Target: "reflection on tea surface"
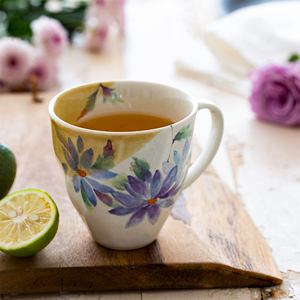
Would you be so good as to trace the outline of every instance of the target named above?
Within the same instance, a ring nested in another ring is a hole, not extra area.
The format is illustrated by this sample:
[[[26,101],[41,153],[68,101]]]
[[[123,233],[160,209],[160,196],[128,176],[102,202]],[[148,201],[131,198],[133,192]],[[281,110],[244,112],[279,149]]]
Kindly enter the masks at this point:
[[[138,113],[119,113],[117,114],[101,115],[76,123],[75,125],[80,127],[89,129],[105,131],[122,132],[134,131],[147,130],[167,126],[175,123],[171,120],[158,116],[148,114]]]

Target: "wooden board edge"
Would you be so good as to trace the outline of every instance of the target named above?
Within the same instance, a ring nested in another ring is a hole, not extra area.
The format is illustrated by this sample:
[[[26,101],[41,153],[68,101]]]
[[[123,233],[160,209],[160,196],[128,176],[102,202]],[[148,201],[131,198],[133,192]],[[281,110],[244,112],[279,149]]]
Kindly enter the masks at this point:
[[[236,269],[225,265],[206,263],[201,264],[179,264],[175,265],[155,264],[132,266],[70,267],[64,268],[42,269],[31,269],[25,270],[21,273],[17,270],[4,271],[0,272],[0,294],[23,293],[31,293],[73,291],[117,290],[146,289],[188,289],[250,287],[261,287],[277,285],[282,283],[282,278],[272,276],[264,274]]]

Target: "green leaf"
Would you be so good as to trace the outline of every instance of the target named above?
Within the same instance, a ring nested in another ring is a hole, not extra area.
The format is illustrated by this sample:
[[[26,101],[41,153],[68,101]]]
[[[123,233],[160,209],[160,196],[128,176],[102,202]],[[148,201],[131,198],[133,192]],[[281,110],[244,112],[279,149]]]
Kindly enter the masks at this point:
[[[136,176],[137,177],[142,180],[145,181],[146,179],[146,175],[149,170],[150,170],[150,166],[148,162],[144,160],[139,159],[136,157],[132,157],[134,161],[133,165],[132,163],[132,168]]]
[[[112,159],[110,157],[106,158],[103,155],[99,154],[97,159],[93,165],[92,165],[91,169],[102,170],[108,170],[114,167],[114,163]]]
[[[125,190],[125,186],[124,185],[128,183],[128,178],[126,173],[121,173],[117,175],[118,176],[114,178],[111,182],[112,186],[117,189],[123,191]]]
[[[96,102],[96,95],[93,94],[89,96],[86,104],[86,108],[88,112],[92,111],[94,109]]]
[[[180,130],[175,136],[173,140],[173,144],[176,141],[181,141],[181,140],[189,137],[192,136],[192,130],[188,128],[190,128],[190,124],[188,124],[188,125],[180,129]]]
[[[56,133],[57,137],[62,143],[67,150],[69,149],[68,143],[66,138],[62,131],[61,130],[58,126],[54,121],[52,121],[52,125],[54,126]]]
[[[5,12],[6,16],[5,24],[7,34],[10,36],[18,37],[23,39],[30,40],[32,33],[30,27],[31,22],[43,15],[59,20],[69,33],[70,38],[74,31],[82,31],[83,27],[84,13],[87,6],[87,3],[83,1],[77,1],[76,6],[70,7],[67,0],[61,1],[62,9],[57,12],[51,12],[46,9],[46,0],[35,1],[29,0],[15,1],[17,0],[0,0],[0,10]]]
[[[109,102],[113,104],[116,104],[118,102],[124,103],[125,101],[119,98],[116,93],[112,92],[110,96],[103,97],[103,103]]]
[[[81,194],[84,202],[87,208],[90,210],[92,209],[92,205],[89,200],[85,192],[82,182],[81,183]]]
[[[96,91],[92,94],[89,97],[88,95],[88,99],[85,107],[87,110],[89,112],[93,110],[95,106],[96,102],[99,89],[99,86]]]
[[[110,98],[112,103],[115,104],[116,102],[120,102],[124,103],[125,101],[119,98],[116,93],[112,93],[111,98]]]
[[[115,198],[112,198],[112,206],[111,207],[113,208],[122,207]]]
[[[299,60],[299,55],[297,54],[292,54],[288,60],[289,62],[293,62]]]

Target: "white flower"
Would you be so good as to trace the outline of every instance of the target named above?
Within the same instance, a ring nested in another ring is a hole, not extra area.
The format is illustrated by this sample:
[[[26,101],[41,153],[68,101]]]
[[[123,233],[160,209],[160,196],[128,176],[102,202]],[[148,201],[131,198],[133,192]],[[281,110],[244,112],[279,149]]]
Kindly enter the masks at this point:
[[[42,16],[35,20],[31,23],[31,27],[33,34],[33,40],[36,46],[42,50],[43,52],[47,53],[48,57],[52,59],[56,59],[63,53],[66,48],[68,44],[68,34],[66,30],[58,20],[44,16]]]
[[[19,39],[15,38],[6,37],[0,40],[0,78],[5,81],[5,84],[10,85],[16,85],[20,83],[26,79],[28,75],[29,70],[31,66],[31,58],[30,54],[32,51],[32,46],[28,43]]]

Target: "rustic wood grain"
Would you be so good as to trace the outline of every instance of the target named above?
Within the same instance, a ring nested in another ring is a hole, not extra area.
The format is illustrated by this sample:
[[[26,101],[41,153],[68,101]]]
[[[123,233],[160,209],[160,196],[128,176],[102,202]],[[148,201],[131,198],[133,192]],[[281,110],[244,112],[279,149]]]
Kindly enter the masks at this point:
[[[33,103],[29,94],[19,94],[1,95],[0,108],[0,141],[8,145],[15,153],[18,165],[17,176],[11,191],[33,187],[47,190],[57,203],[61,215],[58,233],[50,245],[39,253],[29,258],[16,258],[0,253],[0,293],[22,293],[56,291],[81,291],[127,289],[196,288],[256,286],[267,286],[281,283],[281,277],[267,245],[247,214],[240,200],[234,196],[214,172],[210,169],[196,182],[184,192],[179,203],[166,223],[157,241],[145,248],[133,251],[114,251],[101,247],[93,241],[68,198],[64,184],[64,179],[53,152],[50,133],[50,124],[47,108],[50,99],[57,91],[42,94],[44,103]]]

